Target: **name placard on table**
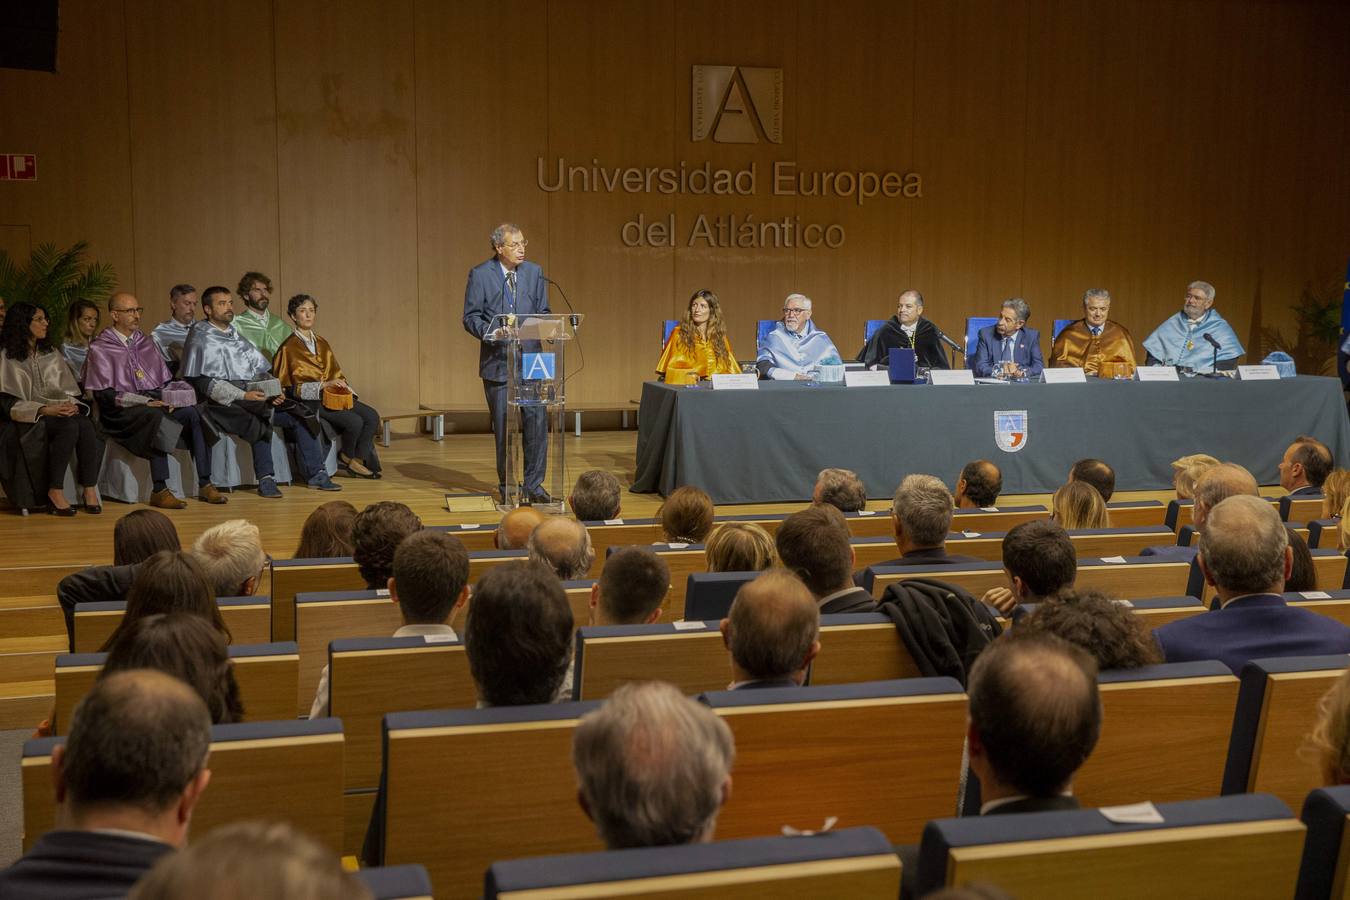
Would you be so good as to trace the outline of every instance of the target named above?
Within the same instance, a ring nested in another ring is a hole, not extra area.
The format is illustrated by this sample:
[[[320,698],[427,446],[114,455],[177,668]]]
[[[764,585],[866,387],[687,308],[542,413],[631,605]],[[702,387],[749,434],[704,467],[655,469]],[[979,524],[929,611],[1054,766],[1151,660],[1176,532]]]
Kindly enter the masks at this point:
[[[759,385],[758,375],[751,373],[739,373],[735,374],[714,374],[711,379],[713,390],[758,390]]]
[[[975,382],[972,369],[938,369],[934,368],[929,371],[930,383],[934,385],[969,385],[973,386]]]
[[[846,387],[879,386],[890,386],[889,371],[867,371],[845,371],[844,379]]]
[[[1054,368],[1044,368],[1043,373],[1045,384],[1087,383],[1083,367],[1056,367]]]
[[[1140,382],[1152,381],[1157,382],[1163,381],[1168,382],[1175,382],[1179,381],[1177,370],[1171,366],[1137,366],[1135,371]]]
[[[1244,381],[1253,380],[1277,380],[1281,377],[1277,366],[1270,364],[1255,364],[1251,365],[1241,365],[1237,366],[1240,379]]]

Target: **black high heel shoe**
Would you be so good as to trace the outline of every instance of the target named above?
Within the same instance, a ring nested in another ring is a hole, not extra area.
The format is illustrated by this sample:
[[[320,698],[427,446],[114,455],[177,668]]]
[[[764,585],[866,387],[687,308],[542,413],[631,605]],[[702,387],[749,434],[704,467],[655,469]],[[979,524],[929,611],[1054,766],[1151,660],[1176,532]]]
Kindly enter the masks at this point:
[[[55,516],[64,517],[72,517],[76,515],[76,511],[74,507],[69,507],[59,508],[49,504],[48,509],[48,513]]]

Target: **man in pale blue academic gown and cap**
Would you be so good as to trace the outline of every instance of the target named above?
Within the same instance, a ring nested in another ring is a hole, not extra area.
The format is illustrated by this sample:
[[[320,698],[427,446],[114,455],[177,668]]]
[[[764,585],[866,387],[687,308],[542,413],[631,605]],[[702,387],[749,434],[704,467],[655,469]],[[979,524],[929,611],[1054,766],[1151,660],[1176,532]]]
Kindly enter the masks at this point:
[[[757,358],[757,370],[761,378],[776,380],[811,380],[811,370],[822,365],[841,365],[841,359],[835,346],[826,333],[818,329],[811,323],[812,301],[801,293],[792,293],[786,299],[782,308],[783,320],[777,323],[761,344]]]
[[[1217,359],[1220,368],[1232,368],[1222,363],[1234,361],[1246,352],[1233,329],[1213,307],[1216,289],[1205,281],[1195,281],[1188,286],[1182,311],[1166,320],[1143,342],[1150,365],[1163,364],[1190,368],[1198,372],[1211,372],[1214,368],[1216,348],[1208,338],[1218,342]]]

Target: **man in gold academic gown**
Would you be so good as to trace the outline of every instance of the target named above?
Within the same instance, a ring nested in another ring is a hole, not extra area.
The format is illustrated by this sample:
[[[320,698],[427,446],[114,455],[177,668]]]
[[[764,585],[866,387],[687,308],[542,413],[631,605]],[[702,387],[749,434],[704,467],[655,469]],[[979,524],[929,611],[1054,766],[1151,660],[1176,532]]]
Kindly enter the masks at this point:
[[[1132,375],[1136,364],[1132,339],[1126,328],[1108,318],[1111,301],[1110,293],[1103,289],[1089,289],[1083,296],[1084,318],[1069,324],[1055,339],[1049,361],[1050,367],[1082,367],[1088,375],[1111,377],[1114,373],[1102,375],[1102,363],[1125,363],[1121,376]]]

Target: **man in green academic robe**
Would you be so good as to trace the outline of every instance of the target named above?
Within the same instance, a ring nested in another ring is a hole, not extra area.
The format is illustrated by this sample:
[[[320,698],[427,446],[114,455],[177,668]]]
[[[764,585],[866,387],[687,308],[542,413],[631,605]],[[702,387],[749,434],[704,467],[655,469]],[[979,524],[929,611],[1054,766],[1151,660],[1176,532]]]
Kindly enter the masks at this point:
[[[292,335],[292,329],[279,317],[268,312],[272,287],[271,279],[259,272],[248,272],[241,278],[237,290],[245,305],[245,310],[234,319],[234,326],[240,334],[259,349],[270,361],[282,343]]]

